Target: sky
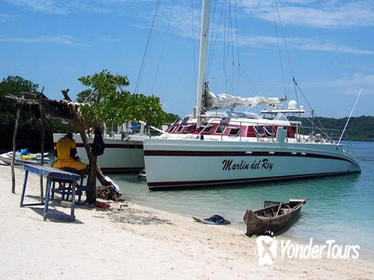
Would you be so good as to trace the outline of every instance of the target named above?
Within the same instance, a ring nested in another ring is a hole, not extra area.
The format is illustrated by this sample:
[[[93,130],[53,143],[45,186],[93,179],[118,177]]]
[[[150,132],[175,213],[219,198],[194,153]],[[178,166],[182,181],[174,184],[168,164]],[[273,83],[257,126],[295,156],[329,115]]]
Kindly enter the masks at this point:
[[[72,99],[84,88],[78,81],[79,77],[94,74],[106,68],[114,74],[126,75],[130,82],[128,90],[149,95],[153,94],[160,97],[164,110],[181,116],[191,113],[195,104],[201,9],[202,0],[0,0],[0,80],[14,74],[38,84],[49,98],[62,99],[61,89],[69,88]],[[211,0],[211,7],[207,77],[210,89],[216,93],[225,93],[247,97],[258,95],[267,96],[287,96],[288,100],[295,99],[308,109],[310,104],[318,116],[337,117],[348,116],[358,93],[362,93],[354,112],[353,116],[374,115],[374,0],[324,0]],[[296,92],[292,82],[294,76],[301,91]]]

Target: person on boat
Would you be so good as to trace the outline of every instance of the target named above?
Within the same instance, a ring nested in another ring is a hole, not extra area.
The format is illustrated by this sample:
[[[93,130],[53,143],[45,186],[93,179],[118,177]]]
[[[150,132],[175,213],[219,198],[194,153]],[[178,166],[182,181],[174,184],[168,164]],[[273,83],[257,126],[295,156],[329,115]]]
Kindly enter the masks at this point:
[[[76,147],[76,143],[73,138],[72,132],[70,132],[56,142],[55,152],[56,160],[53,164],[53,168],[62,169],[80,174],[86,174],[88,170],[88,166],[84,163],[81,162],[77,153]]]

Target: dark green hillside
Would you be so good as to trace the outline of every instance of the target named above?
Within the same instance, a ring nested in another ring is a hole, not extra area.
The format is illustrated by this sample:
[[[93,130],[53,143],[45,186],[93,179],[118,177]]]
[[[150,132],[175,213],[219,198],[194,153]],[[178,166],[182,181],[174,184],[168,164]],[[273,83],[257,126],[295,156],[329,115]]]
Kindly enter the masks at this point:
[[[374,141],[374,116],[361,116],[359,117],[353,117],[351,118],[345,133],[343,140],[368,141]],[[329,135],[334,139],[338,139],[342,131],[347,120],[347,117],[338,119],[334,118],[316,117],[318,118],[314,118],[314,123],[319,126],[324,128],[325,133]],[[292,120],[297,120],[301,121],[303,126],[308,127],[307,129],[304,129],[304,133],[307,133],[311,131],[311,122],[304,118],[291,117]]]

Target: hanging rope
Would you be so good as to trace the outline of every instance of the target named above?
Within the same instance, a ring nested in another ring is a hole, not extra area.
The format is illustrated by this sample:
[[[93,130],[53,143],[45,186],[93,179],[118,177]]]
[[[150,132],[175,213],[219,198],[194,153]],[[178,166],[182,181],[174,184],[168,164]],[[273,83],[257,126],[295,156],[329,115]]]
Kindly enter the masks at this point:
[[[240,74],[240,62],[239,45],[238,27],[237,20],[237,8],[236,10],[237,4],[237,0],[235,0],[234,6],[235,22],[236,43],[237,55],[237,89],[238,93],[236,94],[239,94],[239,84],[240,78],[239,80]]]
[[[216,9],[217,4],[216,6],[217,1],[214,2],[213,17],[212,16],[213,20],[211,27],[212,28],[211,33],[213,35],[209,36],[214,39],[210,40],[211,42],[208,47],[209,47],[208,58],[207,76],[209,75],[212,68],[213,58],[215,53],[217,40],[219,32],[216,32],[216,29],[220,30],[223,14],[223,5],[222,3],[221,11],[218,22],[216,24],[216,16],[217,18]]]
[[[137,81],[135,87],[134,93],[138,93],[139,88],[141,81],[144,68],[145,60],[148,52],[148,48],[151,37],[152,34],[155,21],[158,12],[160,0],[157,0],[157,3],[151,26],[148,36],[145,49],[142,60],[141,65],[138,76]]]
[[[156,70],[153,83],[152,84],[151,93],[153,96],[154,92],[154,89],[158,80],[159,68],[160,70],[161,61],[163,57],[165,49],[167,36],[169,33],[171,22],[171,20],[174,16],[174,9],[171,9],[171,15],[170,15],[166,31],[165,31],[163,39],[162,46],[159,58],[157,63]],[[195,85],[196,83],[196,74],[195,76]]]
[[[285,95],[287,96],[285,77],[282,55],[280,43],[280,38],[277,21],[275,7],[274,1],[272,1],[273,6],[272,4],[274,19],[274,30],[277,40],[278,55],[279,57],[280,62],[280,66],[282,82],[283,90]],[[296,94],[297,96],[297,93]]]
[[[194,16],[194,0],[191,0],[191,20],[192,36],[193,54],[193,62],[194,80],[194,88],[198,87],[197,86],[197,75],[196,68],[197,70],[196,59],[196,54],[195,37],[196,39],[195,33]]]

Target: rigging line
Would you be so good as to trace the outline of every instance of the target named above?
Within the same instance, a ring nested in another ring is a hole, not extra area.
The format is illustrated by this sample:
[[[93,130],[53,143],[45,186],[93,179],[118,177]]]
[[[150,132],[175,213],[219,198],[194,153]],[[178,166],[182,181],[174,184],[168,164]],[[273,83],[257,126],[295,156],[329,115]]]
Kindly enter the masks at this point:
[[[274,0],[272,2],[273,13],[274,17],[274,28],[275,34],[277,38],[277,44],[278,52],[280,63],[281,76],[282,80],[282,84],[284,92],[284,93],[287,97],[285,82],[285,76],[283,66],[283,62],[281,50],[280,45],[280,38],[277,26],[276,14]]]
[[[216,15],[217,1],[214,1],[214,5],[213,12],[211,16],[213,20],[211,25],[210,23],[210,26],[211,30],[210,34],[211,34],[210,38],[213,38],[210,44],[208,44],[209,51],[208,52],[208,60],[207,65],[208,63],[207,72],[207,76],[209,75],[212,62],[213,55],[218,32],[216,33],[215,34],[216,24]]]
[[[191,18],[192,34],[193,53],[193,60],[194,78],[194,88],[198,87],[197,86],[197,73],[196,68],[197,70],[196,61],[196,56],[195,37],[194,19],[194,0],[191,0],[191,4],[192,14]]]
[[[235,57],[234,53],[235,53],[234,49],[234,45],[233,26],[233,17],[232,13],[231,2],[233,0],[229,0],[229,15],[230,35],[231,53],[232,64],[231,71],[231,91],[233,95],[235,95],[235,91],[234,93],[235,88],[234,75],[235,75],[234,71],[235,65]]]
[[[234,6],[235,24],[236,41],[237,55],[237,89],[239,94],[239,84],[240,80],[239,78],[240,72],[239,74],[240,64],[239,46],[238,25],[237,22],[237,8],[236,10],[237,4],[237,0],[235,0]]]
[[[342,132],[338,142],[337,144],[341,144],[340,143],[345,132],[351,117],[353,112],[355,108],[359,98],[362,92],[362,89],[360,89],[359,93],[356,99],[349,116]]]
[[[238,72],[244,80],[248,80],[246,81],[251,85],[253,89],[256,93],[257,95],[259,91],[259,90],[254,84],[247,74],[245,73],[243,68],[238,68]]]
[[[207,74],[208,76],[212,67],[213,61],[213,60],[215,52],[216,44],[218,40],[218,33],[220,32],[216,32],[213,41],[211,45],[210,44],[212,51],[209,52],[208,66],[208,70]],[[219,20],[217,24],[217,29],[219,30],[220,25],[221,27],[223,13],[223,9],[222,7],[221,12],[219,18]],[[218,1],[215,1],[215,5],[217,2]],[[214,9],[216,9],[216,4],[215,7]]]
[[[136,84],[134,93],[137,93],[140,85],[142,74],[144,69],[145,59],[148,52],[148,48],[151,37],[153,30],[154,25],[157,14],[159,8],[160,0],[157,0],[157,2],[155,12],[153,16],[151,27],[148,36],[145,49],[142,60],[141,65],[138,76]]]
[[[301,88],[296,81],[294,77],[293,76],[293,81],[295,86],[301,94],[307,104],[307,105],[312,112],[315,112],[312,107],[302,90]],[[316,117],[318,121],[320,126],[323,128],[324,128],[324,127],[317,114],[315,114],[315,118]]]
[[[227,79],[226,64],[226,22],[227,18],[226,7],[226,0],[224,0],[224,23],[223,28],[224,32],[223,45],[224,43],[223,56],[223,70],[225,82],[226,91],[227,90],[228,78]]]
[[[161,62],[162,58],[163,58],[166,44],[167,35],[168,35],[170,30],[171,20],[169,20],[168,23],[166,31],[164,32],[164,36],[161,49],[160,55],[157,63],[156,70],[153,83],[152,84],[151,93],[153,96],[154,92],[154,89],[156,85]],[[171,16],[168,18],[171,19],[174,17],[174,9],[171,9]],[[195,83],[196,81],[196,74],[195,76]]]
[[[305,96],[302,90],[294,78],[294,81],[295,85],[298,90],[302,95],[302,96],[306,102],[310,110],[314,110],[313,109],[308,100]]]
[[[280,16],[277,0],[274,0],[275,4],[276,12],[277,10],[278,19],[280,26],[281,31],[283,40],[285,47],[287,55],[288,61],[290,68],[291,71],[293,76],[294,76],[294,72],[291,61],[288,48],[287,42],[285,36],[282,22]]]
[[[311,119],[307,117],[304,118],[310,122],[312,126],[311,128],[313,129],[314,127],[316,128],[324,135],[329,139],[331,139],[331,137],[323,131],[323,129],[326,130],[327,130],[327,129],[319,127],[313,120],[314,119]],[[321,122],[320,121],[318,116],[314,117]]]
[[[230,76],[229,69],[230,71],[228,60],[229,62],[230,52],[230,38],[229,19],[230,14],[229,16],[228,1],[230,0],[225,0],[225,22],[224,20],[225,26],[224,25],[226,37],[225,35],[225,47],[224,66],[225,82],[226,82],[225,86],[225,90],[226,92],[230,92]]]
[[[275,6],[277,12],[279,24],[285,48],[290,72],[291,72],[291,76],[295,77],[295,72],[294,72],[292,63],[290,55],[288,48],[288,44],[287,43],[285,34],[279,11],[278,3],[277,0],[274,0]],[[288,78],[287,80],[289,81],[289,86],[291,89],[291,82]]]

